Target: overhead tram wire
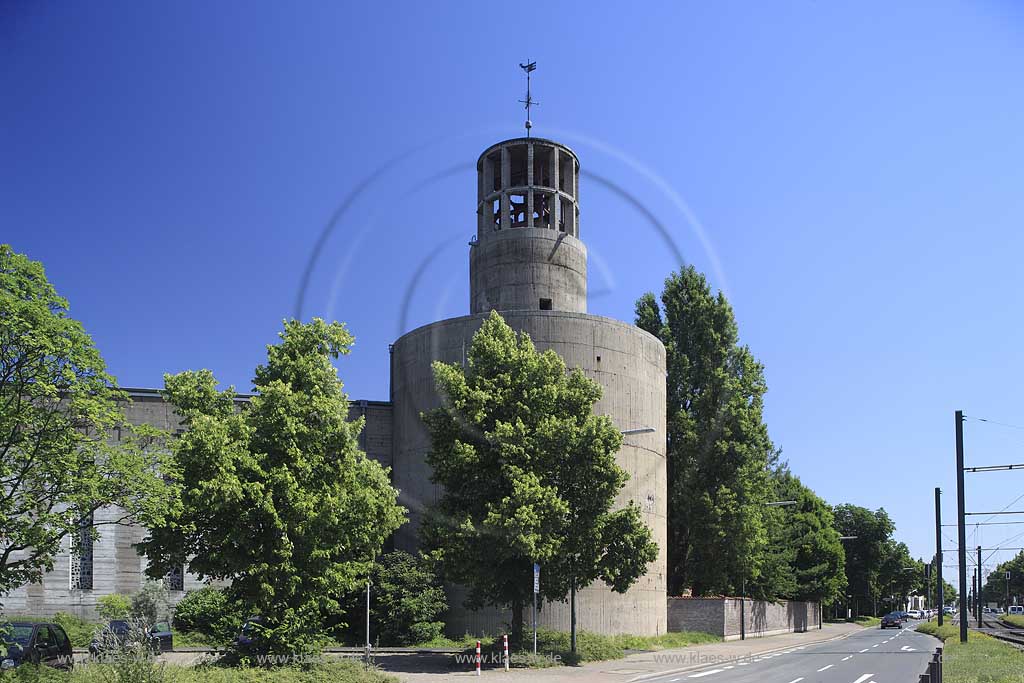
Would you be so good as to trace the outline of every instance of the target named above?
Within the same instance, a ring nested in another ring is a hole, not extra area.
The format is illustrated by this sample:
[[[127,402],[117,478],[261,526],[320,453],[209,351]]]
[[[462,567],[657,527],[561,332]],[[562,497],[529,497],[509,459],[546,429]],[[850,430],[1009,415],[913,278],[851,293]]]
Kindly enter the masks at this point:
[[[994,420],[964,415],[965,419],[991,424],[1024,431],[1024,426],[1015,425]]]

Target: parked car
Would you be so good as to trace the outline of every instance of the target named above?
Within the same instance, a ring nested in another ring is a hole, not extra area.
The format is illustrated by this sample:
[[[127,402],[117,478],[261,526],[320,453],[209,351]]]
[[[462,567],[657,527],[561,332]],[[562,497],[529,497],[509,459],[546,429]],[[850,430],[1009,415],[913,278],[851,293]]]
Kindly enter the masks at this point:
[[[51,623],[27,622],[13,622],[0,626],[0,637],[7,651],[0,660],[0,670],[11,669],[25,662],[68,670],[73,669],[73,654],[71,642],[63,628],[59,625]]]
[[[89,653],[94,656],[102,656],[106,644],[110,638],[123,645],[133,634],[132,624],[126,620],[112,620],[104,630],[106,633],[101,632],[96,634],[89,646]],[[153,652],[157,654],[173,650],[173,636],[169,624],[165,622],[158,622],[146,631],[149,644]]]
[[[898,628],[902,628],[903,620],[899,612],[892,612],[881,617],[880,628],[884,629],[891,627]]]
[[[898,614],[903,622],[907,622],[910,618],[910,614],[906,611],[897,611],[896,614]]]
[[[918,619],[922,618],[922,613],[920,610],[912,609],[908,611],[909,618],[914,619]]]
[[[1007,613],[1011,615],[1024,615],[1024,606],[1020,605],[1009,605]]]

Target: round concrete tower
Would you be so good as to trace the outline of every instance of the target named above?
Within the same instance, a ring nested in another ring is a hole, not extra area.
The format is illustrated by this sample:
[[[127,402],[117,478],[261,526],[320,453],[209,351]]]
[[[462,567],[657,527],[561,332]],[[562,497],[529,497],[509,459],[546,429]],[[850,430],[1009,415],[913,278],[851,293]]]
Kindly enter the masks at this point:
[[[659,555],[646,574],[624,594],[616,594],[600,581],[578,592],[578,624],[581,629],[604,633],[660,634],[666,632],[666,382],[665,349],[658,339],[630,324],[586,313],[586,249],[579,237],[579,163],[575,154],[562,144],[538,138],[518,138],[492,145],[478,160],[477,236],[470,246],[470,315],[439,321],[408,332],[396,341],[392,348],[393,452],[393,482],[400,492],[400,502],[410,510],[410,522],[396,533],[395,544],[398,549],[414,550],[419,542],[417,533],[423,511],[438,500],[440,491],[431,481],[425,457],[430,448],[429,437],[419,415],[440,405],[432,374],[431,362],[464,363],[473,336],[491,310],[498,310],[513,329],[528,333],[539,350],[554,349],[570,368],[579,368],[602,386],[603,395],[594,413],[608,415],[621,430],[646,430],[626,436],[616,461],[630,476],[615,504],[637,503],[659,546]],[[492,608],[473,612],[462,607],[464,592],[458,586],[450,587],[447,628],[450,633],[499,632],[510,616]],[[540,624],[564,631],[570,626],[567,604],[545,603],[539,617]]]

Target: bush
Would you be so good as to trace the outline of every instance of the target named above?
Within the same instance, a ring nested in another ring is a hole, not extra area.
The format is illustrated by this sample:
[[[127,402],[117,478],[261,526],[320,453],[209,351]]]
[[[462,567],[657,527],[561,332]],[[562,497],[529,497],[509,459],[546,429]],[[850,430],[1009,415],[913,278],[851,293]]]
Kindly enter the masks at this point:
[[[52,621],[62,627],[65,631],[74,647],[87,647],[91,641],[93,636],[97,630],[97,625],[74,615],[64,612],[56,612]]]
[[[371,572],[371,635],[377,643],[387,646],[405,646],[435,641],[441,638],[444,626],[441,616],[447,608],[446,596],[428,558],[401,551],[393,551],[382,556]],[[357,642],[362,642],[365,619],[365,589],[348,597],[346,615],[349,621],[349,634]]]
[[[188,592],[174,609],[173,624],[175,629],[187,633],[196,633],[219,642],[229,642],[237,633],[244,619],[241,608],[235,604],[223,590],[211,587],[205,587],[198,590]]]
[[[169,612],[169,599],[167,591],[162,581],[148,580],[137,593],[132,596],[130,613],[133,618],[140,619],[150,625],[154,624]]]
[[[121,620],[129,617],[131,609],[131,599],[127,596],[117,593],[101,596],[97,601],[97,610],[101,618],[107,621],[114,620]]]

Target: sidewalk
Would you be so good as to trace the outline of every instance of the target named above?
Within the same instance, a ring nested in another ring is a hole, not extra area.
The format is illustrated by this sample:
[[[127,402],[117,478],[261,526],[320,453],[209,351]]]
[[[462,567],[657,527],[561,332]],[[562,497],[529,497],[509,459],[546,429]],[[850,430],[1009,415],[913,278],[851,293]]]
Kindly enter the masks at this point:
[[[724,660],[741,659],[797,646],[841,638],[863,629],[858,624],[825,624],[823,628],[806,632],[709,644],[630,655],[623,659],[589,663],[576,667],[558,666],[545,669],[518,669],[507,673],[500,669],[485,669],[481,677],[491,683],[523,683],[527,681],[543,681],[547,683],[601,683],[639,681],[650,675],[696,670]],[[409,671],[416,668],[411,661],[401,661],[397,656],[379,658],[378,665],[408,683],[446,683],[475,678],[475,671],[467,667],[466,671]]]

